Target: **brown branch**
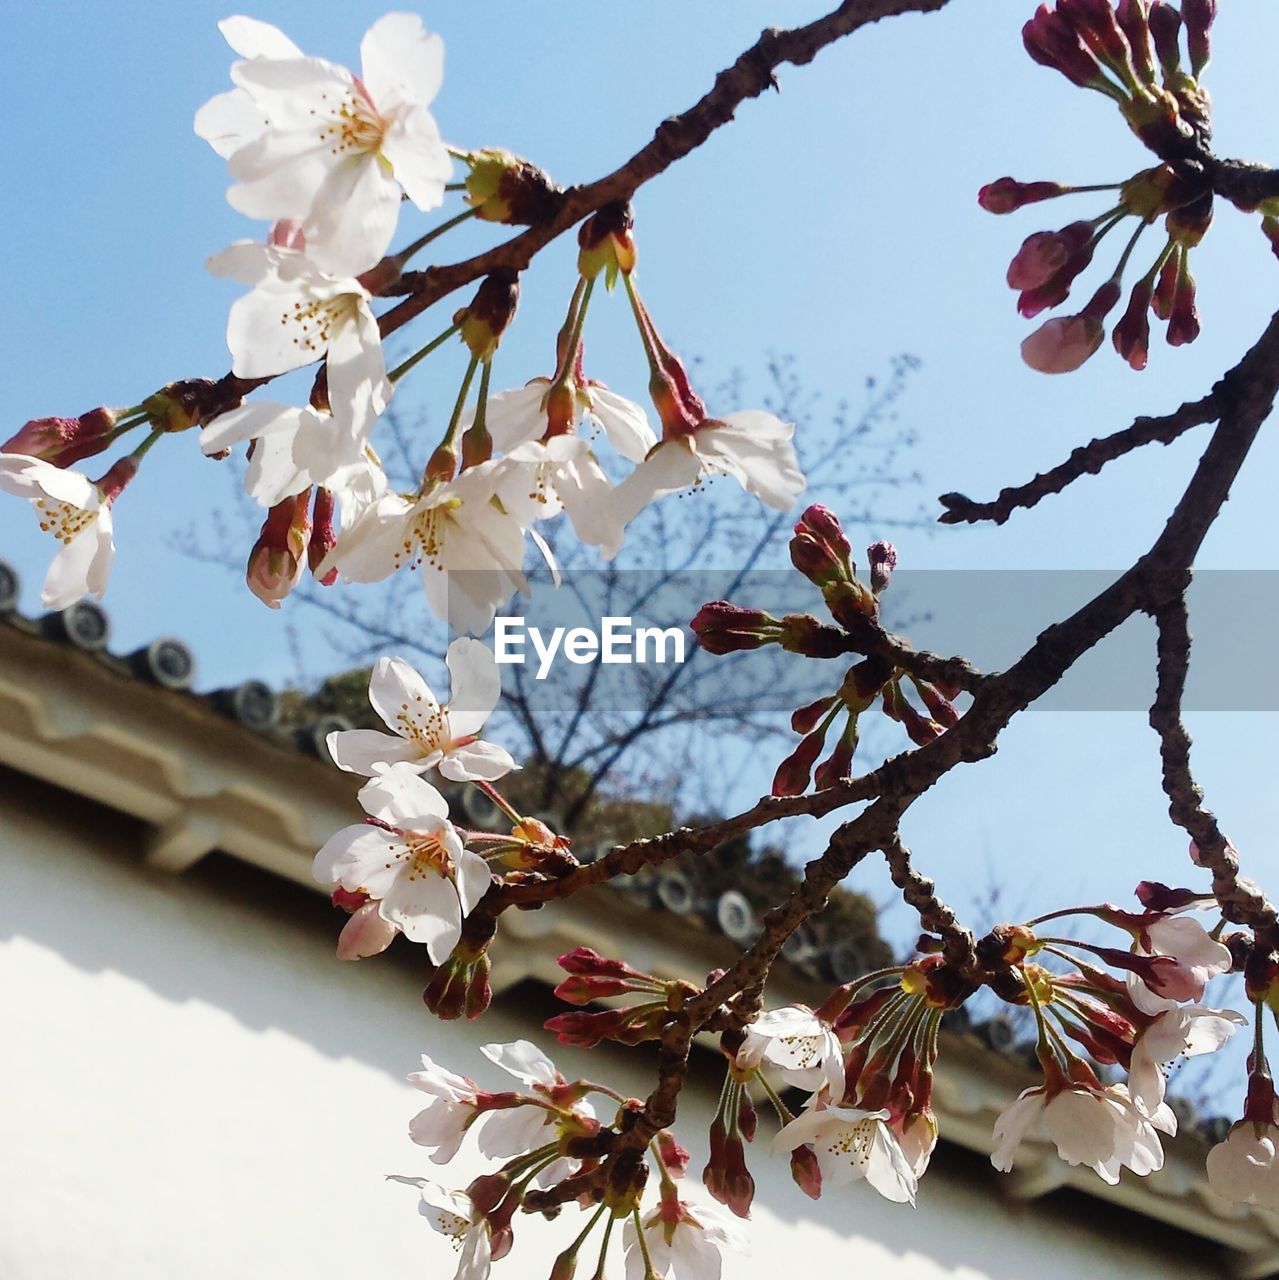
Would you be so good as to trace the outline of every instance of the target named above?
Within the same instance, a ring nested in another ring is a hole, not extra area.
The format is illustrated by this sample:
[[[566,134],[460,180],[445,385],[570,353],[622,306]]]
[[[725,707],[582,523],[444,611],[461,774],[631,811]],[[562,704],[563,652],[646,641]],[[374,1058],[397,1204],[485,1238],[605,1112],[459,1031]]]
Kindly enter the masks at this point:
[[[925,930],[940,937],[944,944],[943,955],[947,961],[962,972],[970,971],[975,963],[975,939],[971,931],[958,923],[953,910],[935,894],[935,883],[913,867],[910,852],[895,833],[886,841],[883,849],[894,885],[902,892],[904,901],[916,911]]]
[[[1190,429],[1216,420],[1220,415],[1222,404],[1219,388],[1215,388],[1206,398],[1184,404],[1173,413],[1160,417],[1141,417],[1132,426],[1074,449],[1066,461],[1036,476],[1025,484],[1004,488],[994,501],[977,502],[959,493],[942,494],[938,500],[946,510],[938,519],[942,524],[973,523],[989,520],[1002,525],[1016,509],[1030,509],[1045,497],[1061,492],[1084,474],[1097,475],[1106,464],[1150,443],[1170,444]]]
[[[1272,933],[1276,925],[1276,909],[1254,883],[1240,877],[1238,855],[1220,828],[1213,813],[1203,805],[1203,791],[1193,777],[1190,764],[1191,738],[1182,721],[1182,705],[1190,658],[1191,642],[1185,597],[1179,597],[1156,612],[1158,671],[1157,693],[1149,714],[1150,724],[1159,736],[1163,786],[1168,797],[1170,818],[1196,841],[1201,863],[1213,872],[1213,891],[1226,919]]]

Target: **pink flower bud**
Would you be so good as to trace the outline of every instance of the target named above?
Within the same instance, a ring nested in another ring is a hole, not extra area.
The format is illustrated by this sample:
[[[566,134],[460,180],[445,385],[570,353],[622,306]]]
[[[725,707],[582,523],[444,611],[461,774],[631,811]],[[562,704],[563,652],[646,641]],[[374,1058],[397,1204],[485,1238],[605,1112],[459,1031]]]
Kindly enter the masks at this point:
[[[850,717],[848,726],[837,742],[832,754],[814,771],[814,784],[819,789],[825,789],[852,775],[852,763],[857,743],[856,717]]]
[[[1117,22],[1110,0],[1058,0],[1058,12],[1065,16],[1086,46],[1098,56],[1128,72],[1132,71],[1131,51],[1126,37]]]
[[[743,1143],[739,1137],[727,1134],[721,1120],[717,1117],[710,1130],[710,1159],[703,1173],[703,1182],[710,1195],[740,1217],[749,1219],[755,1188],[754,1181],[746,1166]]]
[[[780,622],[765,611],[737,606],[722,600],[707,603],[702,606],[689,624],[704,650],[717,655],[738,651],[752,650],[777,641]]]
[[[1100,288],[1081,313],[1075,316],[1052,318],[1022,342],[1021,351],[1024,362],[1039,372],[1053,374],[1068,372],[1079,368],[1099,349],[1105,333],[1103,318],[1119,300],[1120,288],[1116,281],[1110,280]]]
[[[1035,288],[1024,291],[1018,298],[1017,308],[1020,315],[1027,319],[1033,319],[1044,311],[1058,305],[1068,297],[1074,280],[1090,265],[1096,248],[1095,241],[1090,239],[1076,254],[1072,255],[1053,277]]]
[[[938,688],[929,682],[921,680],[916,683],[917,691],[933,719],[944,728],[953,727],[959,720],[959,713],[951,701],[942,694]]]
[[[1182,251],[1179,247],[1169,257],[1160,272],[1151,304],[1154,314],[1162,321],[1167,321],[1171,318],[1173,304],[1177,290]]]
[[[792,1150],[790,1157],[791,1176],[797,1187],[810,1198],[815,1200],[820,1198],[822,1190],[822,1175],[812,1146],[802,1145]]]
[[[1067,188],[1061,184],[1047,181],[1021,182],[1009,177],[1002,177],[982,187],[978,194],[978,204],[988,212],[1001,215],[1013,212],[1026,205],[1057,197],[1066,193]]]
[[[101,407],[75,418],[48,417],[29,421],[13,436],[0,447],[0,452],[22,454],[40,459],[58,467],[65,468],[102,451],[110,442],[109,434],[118,420],[118,411]]]
[[[1176,73],[1180,65],[1180,53],[1179,40],[1182,23],[1182,14],[1164,0],[1154,0],[1149,15],[1149,25],[1157,56],[1166,74]]]
[[[1023,43],[1030,57],[1039,64],[1057,70],[1077,86],[1086,87],[1104,78],[1096,60],[1063,17],[1041,4],[1035,15],[1022,27]]]
[[[299,582],[306,564],[307,547],[310,534],[310,489],[287,499],[271,508],[250,554],[246,571],[246,582],[253,594],[270,607],[278,609],[281,602]]]
[[[791,717],[791,727],[795,733],[810,734],[830,711],[837,700],[836,696],[828,696],[820,699],[796,710]]]
[[[1196,285],[1193,277],[1183,265],[1173,303],[1167,331],[1167,342],[1173,346],[1186,345],[1196,340],[1200,333],[1200,322],[1196,302]]]
[[[346,962],[378,954],[386,950],[399,931],[397,926],[383,919],[379,913],[379,903],[369,900],[357,909],[348,919],[339,936],[337,947],[337,958]]]
[[[1139,80],[1146,84],[1153,84],[1155,75],[1154,54],[1150,33],[1148,18],[1150,0],[1120,0],[1116,13],[1116,20],[1127,39],[1132,53],[1134,69]]]
[[[307,548],[307,563],[313,575],[336,544],[337,530],[335,525],[336,507],[336,496],[332,490],[322,487],[316,490],[312,514],[312,529]],[[334,568],[322,577],[316,577],[321,586],[331,586],[337,581],[338,570]]]
[[[1135,370],[1144,370],[1147,365],[1150,333],[1149,312],[1154,289],[1153,281],[1141,280],[1133,288],[1126,311],[1113,331],[1112,340],[1115,350]]]
[[[827,727],[823,726],[803,738],[793,752],[781,762],[777,770],[772,785],[772,794],[776,796],[801,795],[809,784],[812,769],[823,748]]]
[[[1210,41],[1209,32],[1217,13],[1217,0],[1182,0],[1181,13],[1186,27],[1188,44],[1193,76],[1198,77],[1210,58]]]

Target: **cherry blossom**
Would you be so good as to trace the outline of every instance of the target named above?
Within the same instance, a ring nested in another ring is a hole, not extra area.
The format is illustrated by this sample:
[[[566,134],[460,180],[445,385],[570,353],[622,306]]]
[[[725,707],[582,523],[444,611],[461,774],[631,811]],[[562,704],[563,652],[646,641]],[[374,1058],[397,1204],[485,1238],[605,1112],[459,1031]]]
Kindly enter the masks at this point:
[[[392,1175],[391,1180],[417,1187],[421,1196],[419,1211],[436,1231],[448,1239],[460,1256],[453,1280],[486,1280],[491,1270],[492,1252],[490,1226],[467,1192],[449,1190],[426,1179]]]
[[[737,480],[745,490],[779,511],[789,510],[806,486],[792,442],[795,427],[762,410],[733,412],[721,420],[708,419],[691,431],[664,439],[615,491],[619,517],[628,524],[643,508],[658,497],[695,485],[705,476],[727,475]]]
[[[839,1097],[844,1088],[844,1062],[841,1044],[829,1025],[818,1018],[811,1009],[803,1006],[790,1006],[762,1013],[746,1030],[744,1043],[737,1053],[736,1064],[740,1070],[754,1069],[767,1062],[777,1067],[783,1080],[792,1086],[816,1092],[825,1087],[833,1097]]]
[[[502,506],[527,529],[535,522],[566,512],[579,541],[600,547],[606,559],[612,559],[620,549],[625,531],[615,514],[612,499],[614,489],[586,440],[573,436],[555,436],[544,442],[535,440],[516,445],[505,457],[510,465],[497,491]]]
[[[1178,1005],[1170,1003],[1170,1007],[1157,1015],[1154,1021],[1139,1034],[1134,1046],[1129,1071],[1129,1089],[1134,1100],[1149,1112],[1153,1112],[1164,1100],[1166,1081],[1162,1064],[1180,1056],[1190,1057],[1216,1051],[1247,1021],[1234,1010],[1218,1010],[1199,1005]]]
[[[115,553],[111,505],[138,467],[131,457],[120,459],[96,485],[81,473],[55,466],[35,457],[0,452],[0,490],[30,500],[41,529],[52,534],[61,545],[48,570],[42,590],[42,603],[48,608],[61,611],[88,593],[100,598],[106,588]]]
[[[504,748],[478,739],[479,732],[494,710],[500,697],[500,679],[492,652],[482,642],[464,637],[452,641],[445,655],[451,681],[451,700],[443,707],[419,673],[401,659],[382,657],[370,677],[369,700],[392,733],[375,730],[337,730],[327,737],[330,758],[344,770],[372,777],[381,766],[396,764],[421,772],[437,768],[442,776],[453,781],[495,780],[519,767]]]
[[[397,223],[402,193],[424,212],[440,206],[452,164],[429,107],[443,80],[443,42],[425,31],[417,16],[391,12],[368,29],[361,43],[361,76],[323,59],[305,57],[280,33],[264,24],[234,20],[221,28],[232,48],[248,56],[230,68],[237,89],[207,102],[196,117],[196,131],[228,159],[228,168],[236,184],[227,192],[230,204],[252,218],[298,218],[315,264],[334,277],[354,276],[374,266],[388,249]]]
[[[917,1187],[917,1178],[895,1135],[888,1125],[889,1111],[867,1111],[844,1106],[832,1106],[824,1108],[810,1108],[783,1127],[774,1140],[774,1151],[793,1151],[804,1145],[810,1145],[815,1155],[824,1185],[838,1186],[864,1179],[881,1195],[893,1202],[914,1204]]]
[[[432,1097],[433,1101],[410,1121],[410,1137],[415,1143],[434,1150],[430,1158],[437,1164],[446,1164],[456,1155],[467,1130],[477,1117],[477,1090],[473,1082],[452,1072],[437,1064],[427,1055],[422,1054],[423,1071],[411,1073],[406,1079],[415,1087]]]
[[[1279,1133],[1272,1124],[1256,1124],[1246,1119],[1232,1126],[1227,1138],[1209,1151],[1206,1162],[1209,1185],[1216,1194],[1230,1201],[1261,1206],[1279,1212],[1279,1166],[1276,1143]]]
[[[462,920],[473,910],[487,890],[493,876],[482,857],[467,850],[447,818],[448,806],[442,795],[423,780],[412,766],[393,765],[360,789],[358,800],[379,826],[359,825],[342,829],[323,846],[314,859],[313,872],[318,881],[365,894],[378,902],[382,918],[400,929],[412,941],[424,944],[433,963],[442,964],[458,942]]]
[[[479,1151],[486,1157],[500,1159],[520,1155],[558,1139],[558,1128],[567,1119],[577,1119],[594,1124],[594,1110],[557,1069],[551,1059],[528,1040],[481,1045],[481,1052],[491,1061],[518,1079],[536,1095],[550,1103],[550,1107],[530,1103],[492,1112],[479,1131]],[[535,1180],[540,1186],[548,1186],[575,1172],[579,1161],[559,1158],[543,1169]]]
[[[1011,1170],[1016,1150],[1033,1124],[1042,1117],[1050,1137],[1066,1164],[1090,1166],[1107,1184],[1117,1184],[1120,1168],[1125,1166],[1142,1177],[1163,1167],[1163,1151],[1157,1132],[1173,1135],[1176,1131],[1176,1118],[1165,1103],[1148,1114],[1132,1100],[1125,1086],[1091,1087],[1080,1085],[1049,1091],[1042,1085],[1025,1091],[998,1116],[994,1128],[995,1149],[990,1161],[1000,1171]]]
[[[628,1219],[623,1230],[626,1280],[643,1280],[650,1274],[647,1263],[651,1262],[653,1274],[673,1280],[718,1280],[722,1272],[722,1252],[726,1248],[745,1253],[747,1246],[747,1235],[739,1221],[716,1206],[692,1203],[672,1196],[663,1196],[660,1203],[640,1219],[643,1235],[643,1247],[633,1218]]]
[[[383,406],[390,399],[380,335],[368,290],[353,277],[334,278],[321,271],[304,248],[288,247],[277,242],[263,244],[246,240],[235,243],[206,261],[209,272],[252,287],[231,305],[226,336],[235,375],[244,378],[272,377],[325,358],[329,399],[353,404],[361,386],[377,387]],[[273,242],[286,235],[298,240],[287,223],[273,232]]]
[[[340,536],[335,547],[319,568],[321,573],[335,567],[348,582],[380,581],[402,567],[422,565],[426,599],[436,614],[460,631],[483,631],[490,623],[497,606],[526,585],[522,569],[526,533],[517,519],[493,500],[508,468],[505,460],[472,467],[452,480],[432,484],[417,495],[386,494],[360,512]]]
[[[578,426],[584,421],[601,429],[610,445],[622,456],[633,462],[642,462],[656,443],[657,438],[642,407],[611,390],[602,383],[578,378],[573,384],[568,420],[556,425],[561,432]],[[490,396],[486,410],[487,426],[497,449],[508,453],[522,444],[543,438],[548,434],[548,392],[553,384],[551,378],[532,379],[525,387]]]
[[[1210,978],[1230,971],[1232,964],[1231,952],[1208,933],[1199,922],[1185,915],[1172,915],[1153,922],[1144,929],[1144,938],[1137,943],[1137,954],[1169,957],[1176,961],[1176,965],[1159,965],[1153,976],[1142,978],[1131,972],[1128,976],[1129,994],[1139,1009],[1150,1014],[1159,1014],[1168,1008],[1170,1002],[1200,1000]]]

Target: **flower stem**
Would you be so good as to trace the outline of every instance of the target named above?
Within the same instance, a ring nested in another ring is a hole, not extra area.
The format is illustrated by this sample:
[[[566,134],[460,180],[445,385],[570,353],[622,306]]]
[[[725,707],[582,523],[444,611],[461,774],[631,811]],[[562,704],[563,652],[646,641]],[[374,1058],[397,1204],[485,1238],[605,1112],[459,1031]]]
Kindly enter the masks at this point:
[[[159,438],[167,433],[162,429],[154,429],[132,453],[132,457],[136,463],[140,463]]]
[[[481,780],[473,780],[473,784],[483,791],[502,811],[513,823],[518,824],[522,822],[522,816],[489,783]]]
[[[454,323],[445,331],[388,373],[388,378],[392,383],[396,383],[418,363],[458,332],[460,326]]]
[[[423,248],[453,228],[477,214],[478,208],[468,208],[435,228],[414,241],[404,249],[395,255],[396,259],[402,266],[414,255]]]

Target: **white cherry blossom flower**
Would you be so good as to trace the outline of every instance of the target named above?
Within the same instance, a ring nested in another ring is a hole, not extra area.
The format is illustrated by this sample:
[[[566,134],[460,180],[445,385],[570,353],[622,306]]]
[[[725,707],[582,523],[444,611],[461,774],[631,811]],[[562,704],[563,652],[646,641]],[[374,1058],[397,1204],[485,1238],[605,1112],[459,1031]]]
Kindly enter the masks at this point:
[[[378,902],[382,918],[400,929],[412,941],[424,944],[433,963],[442,964],[459,940],[462,920],[473,910],[489,887],[493,875],[484,859],[465,848],[448,819],[447,801],[410,766],[394,765],[362,787],[358,798],[368,814],[386,826],[359,825],[345,828],[330,839],[316,855],[312,872],[321,883],[339,885],[350,892],[362,892]]]
[[[594,1110],[585,1098],[564,1098],[568,1083],[549,1057],[528,1040],[481,1045],[481,1052],[491,1061],[521,1081],[528,1089],[545,1098],[560,1110],[588,1121],[595,1120]],[[479,1151],[490,1159],[503,1159],[529,1152],[558,1139],[558,1118],[553,1110],[531,1103],[493,1111],[479,1131]],[[576,1171],[578,1160],[562,1159],[553,1162],[534,1179],[541,1186],[551,1185]]]
[[[1154,979],[1144,980],[1132,971],[1126,976],[1130,997],[1142,1012],[1157,1014],[1179,1001],[1200,1001],[1211,977],[1230,971],[1233,962],[1228,948],[1211,937],[1199,922],[1185,915],[1175,915],[1156,921],[1145,929],[1149,947],[1138,942],[1137,954],[1169,957],[1176,961],[1175,965],[1158,966]]]
[[[868,1111],[842,1106],[824,1108],[809,1108],[781,1129],[774,1139],[773,1151],[792,1151],[805,1144],[812,1146],[825,1186],[839,1186],[863,1179],[881,1195],[893,1202],[914,1204],[918,1179],[888,1123],[890,1113],[886,1110]]]
[[[736,1058],[736,1066],[742,1070],[754,1069],[767,1062],[777,1067],[783,1080],[792,1086],[815,1092],[827,1087],[832,1098],[838,1098],[844,1089],[844,1063],[842,1046],[830,1027],[805,1006],[790,1006],[762,1013],[746,1030],[745,1038]]]
[[[237,88],[216,96],[201,107],[195,117],[194,131],[225,159],[229,159],[237,150],[260,137],[266,130],[268,123],[263,114],[244,90]],[[273,25],[237,14],[217,24],[231,49],[244,58],[264,57],[278,59],[304,58],[301,50]]]
[[[620,548],[625,531],[615,516],[612,502],[613,486],[584,438],[561,435],[545,441],[533,440],[518,445],[505,456],[510,465],[497,491],[503,507],[527,529],[535,522],[566,512],[580,542],[600,547],[606,559],[612,559]]]
[[[794,426],[769,413],[757,410],[732,413],[721,420],[707,420],[693,431],[663,440],[616,490],[619,515],[627,524],[646,506],[659,497],[697,484],[704,476],[730,476],[767,505],[781,511],[790,509],[806,485],[792,442]]]
[[[391,1175],[390,1180],[417,1187],[421,1196],[419,1211],[436,1231],[448,1239],[459,1257],[453,1280],[486,1280],[490,1273],[492,1260],[491,1235],[488,1222],[465,1191],[451,1191],[426,1179]]]
[[[1156,1016],[1155,1021],[1142,1031],[1135,1042],[1129,1069],[1129,1088],[1132,1098],[1148,1112],[1152,1112],[1164,1101],[1166,1082],[1163,1064],[1179,1057],[1190,1057],[1216,1051],[1233,1035],[1237,1027],[1246,1023],[1246,1018],[1232,1010],[1218,1010],[1199,1005],[1178,1005],[1170,1003],[1170,1007]]]
[[[437,768],[442,776],[456,782],[496,780],[518,767],[505,748],[479,740],[480,730],[491,715],[500,697],[500,678],[493,654],[481,641],[463,637],[452,641],[445,655],[451,683],[451,701],[442,707],[419,673],[401,659],[382,657],[370,677],[369,700],[392,733],[375,730],[337,730],[327,737],[330,758],[344,770],[372,777],[381,767],[399,763],[420,772]]]
[[[1273,1125],[1256,1125],[1246,1119],[1232,1126],[1227,1138],[1209,1151],[1206,1162],[1209,1185],[1216,1194],[1229,1201],[1255,1205],[1279,1212],[1279,1160],[1277,1156],[1279,1133]]]
[[[237,299],[230,308],[226,338],[235,375],[245,378],[272,377],[325,358],[329,399],[353,404],[362,386],[374,388],[383,406],[391,399],[378,325],[372,310],[370,293],[354,277],[334,278],[321,271],[304,248],[242,240],[210,258],[206,265],[211,274],[251,286],[250,292]]]
[[[574,386],[572,427],[577,428],[583,421],[600,429],[614,450],[630,461],[641,462],[656,444],[657,438],[642,407],[614,392],[600,382],[580,380]],[[541,440],[548,432],[546,405],[547,393],[552,384],[551,378],[540,377],[532,380],[525,387],[496,394],[488,398],[485,421],[496,448],[507,454],[527,442]]]
[[[280,33],[267,37],[261,23],[246,42],[243,28],[224,33],[237,51],[255,54],[233,64],[230,72],[239,92],[217,97],[197,115],[197,132],[228,158],[228,167],[236,183],[227,193],[231,206],[253,218],[299,218],[314,261],[331,276],[355,276],[375,265],[387,250],[394,234],[402,192],[425,212],[441,205],[452,164],[429,108],[443,77],[443,42],[427,32],[416,15],[393,12],[375,22],[361,42],[361,76],[323,59],[300,56]],[[245,99],[263,123],[250,123]]]
[[[643,1280],[647,1273],[645,1251],[656,1275],[671,1280],[718,1280],[722,1273],[722,1254],[725,1247],[743,1253],[747,1251],[747,1234],[739,1221],[719,1207],[675,1199],[665,1199],[640,1219],[645,1242],[642,1249],[633,1217],[627,1219],[623,1232],[626,1280]]]
[[[63,610],[88,593],[100,598],[106,588],[115,553],[111,504],[138,467],[128,456],[115,463],[98,485],[79,472],[62,468],[28,455],[0,453],[0,491],[29,499],[41,529],[53,535],[61,545],[48,570],[40,599],[47,609]]]
[[[446,1164],[456,1155],[467,1130],[478,1116],[476,1087],[473,1082],[442,1067],[423,1053],[422,1058],[423,1071],[409,1074],[407,1079],[415,1087],[432,1097],[433,1101],[410,1121],[409,1134],[415,1143],[434,1150],[430,1158],[437,1164]]]
[[[380,581],[402,567],[421,565],[427,601],[436,614],[458,630],[477,632],[488,628],[497,606],[527,586],[522,570],[526,535],[518,520],[494,500],[497,488],[504,477],[506,462],[494,461],[470,468],[451,481],[441,482],[414,496],[390,492],[363,510],[340,537],[318,571],[321,575],[336,567],[343,578],[356,582]]]
[[[1165,1103],[1148,1114],[1133,1101],[1124,1085],[1114,1085],[1101,1089],[1079,1086],[1063,1088],[1049,1095],[1043,1085],[1026,1090],[997,1118],[994,1128],[995,1149],[990,1159],[995,1168],[1006,1172],[1012,1168],[1015,1152],[1032,1125],[1041,1118],[1062,1159],[1068,1164],[1090,1166],[1107,1184],[1117,1184],[1122,1166],[1143,1177],[1163,1166],[1163,1152],[1158,1133],[1176,1134],[1176,1118]]]

